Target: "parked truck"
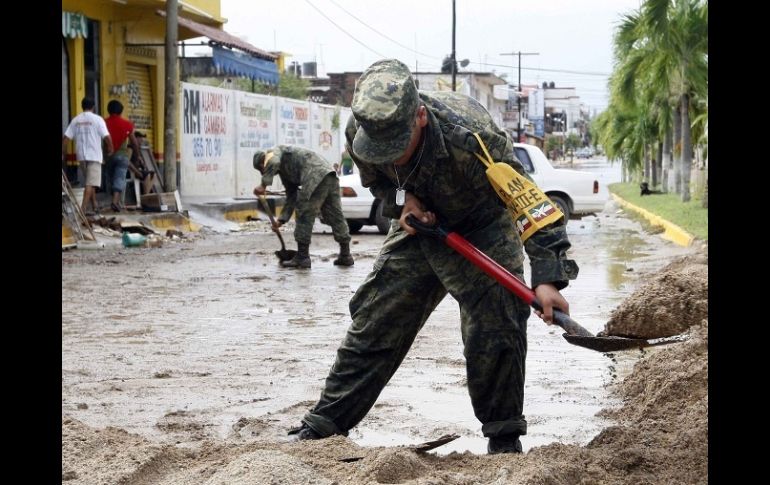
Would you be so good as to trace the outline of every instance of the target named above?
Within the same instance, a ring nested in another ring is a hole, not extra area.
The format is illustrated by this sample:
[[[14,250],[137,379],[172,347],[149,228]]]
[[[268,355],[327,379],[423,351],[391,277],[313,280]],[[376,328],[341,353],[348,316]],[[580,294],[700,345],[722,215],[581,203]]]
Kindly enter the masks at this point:
[[[519,143],[515,143],[514,148],[516,156],[521,162],[527,172],[541,189],[559,208],[565,215],[566,219],[579,219],[586,215],[590,215],[602,211],[606,202],[605,197],[599,193],[599,183],[591,173],[565,169],[557,169],[552,166],[544,154],[537,146]]]

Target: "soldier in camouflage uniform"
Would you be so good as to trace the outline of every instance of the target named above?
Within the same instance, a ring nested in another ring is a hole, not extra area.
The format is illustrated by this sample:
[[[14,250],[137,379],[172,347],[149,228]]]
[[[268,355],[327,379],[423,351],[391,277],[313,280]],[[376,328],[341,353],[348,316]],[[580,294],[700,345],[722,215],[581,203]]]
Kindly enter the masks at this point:
[[[482,152],[471,132],[479,133],[495,161],[508,163],[521,174],[526,174],[514,154],[511,138],[495,125],[486,109],[471,97],[451,92],[418,92],[407,66],[396,60],[381,60],[369,67],[358,80],[352,103],[352,113],[345,132],[349,152],[360,170],[363,184],[385,203],[384,215],[395,218],[371,272],[351,300],[349,306],[353,322],[341,344],[318,403],[302,420],[302,426],[290,432],[302,439],[316,439],[336,434],[346,435],[365,416],[399,366],[425,321],[448,292],[459,302],[468,388],[476,417],[480,420],[490,453],[522,452],[519,436],[527,433],[523,409],[528,305],[438,239],[419,236],[404,220],[410,213],[426,224],[441,223],[447,230],[456,231],[511,272],[522,277],[525,248],[531,260],[533,288],[545,311],[540,316],[550,324],[554,306],[568,312],[568,304],[558,292],[577,276],[577,265],[564,255],[570,246],[563,219],[536,232],[523,245],[512,219],[486,177],[484,165],[472,154]],[[402,200],[397,191],[406,190]]]
[[[297,216],[294,237],[298,246],[298,252],[292,260],[280,263],[286,267],[311,268],[309,249],[314,221],[320,212],[324,222],[332,227],[333,236],[340,246],[340,252],[338,258],[334,260],[334,265],[351,266],[355,263],[350,252],[350,240],[349,229],[342,213],[339,183],[336,172],[327,161],[312,151],[301,147],[285,145],[279,145],[265,152],[257,151],[253,158],[253,165],[262,175],[261,185],[254,189],[254,194],[258,196],[263,195],[267,186],[271,184],[275,175],[279,174],[286,189],[286,203],[276,223],[275,230],[291,218],[296,206]]]

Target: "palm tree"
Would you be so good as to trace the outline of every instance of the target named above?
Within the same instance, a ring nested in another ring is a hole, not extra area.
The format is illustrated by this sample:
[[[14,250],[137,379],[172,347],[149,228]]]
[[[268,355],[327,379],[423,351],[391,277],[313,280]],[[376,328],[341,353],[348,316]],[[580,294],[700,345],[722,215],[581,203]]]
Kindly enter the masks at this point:
[[[692,162],[692,148],[690,114],[690,102],[693,95],[706,94],[708,79],[708,3],[704,0],[647,0],[641,9],[640,26],[649,44],[657,53],[659,66],[667,73],[666,78],[678,100],[678,109],[675,113],[674,120],[681,117],[681,137],[679,144],[675,134],[675,153],[679,152],[681,159],[681,184],[676,184],[685,202],[690,200],[690,173]]]
[[[690,170],[692,162],[692,145],[690,127],[690,103],[692,96],[706,96],[708,75],[707,50],[707,2],[703,0],[646,0],[640,9],[624,16],[614,38],[616,63],[610,83],[611,103],[617,103],[610,112],[623,113],[623,122],[639,123],[639,127],[625,130],[626,134],[636,133],[649,147],[641,152],[652,153],[656,142],[660,148],[660,157],[669,188],[681,193],[683,202],[690,199]],[[602,126],[610,131],[603,138],[608,141],[623,132],[615,123],[607,121]],[[639,155],[633,152],[626,152],[633,167]],[[637,146],[641,140],[627,141],[626,146]],[[669,159],[669,151],[673,148],[673,168]]]
[[[640,13],[633,13],[625,16],[615,36],[615,66],[610,81],[610,107],[603,115],[614,119],[606,119],[597,125],[600,132],[599,137],[608,147],[608,153],[623,160],[625,172],[638,172],[643,168],[645,178],[652,171],[650,167],[650,155],[658,138],[659,124],[658,106],[662,103],[659,92],[667,93],[667,85],[660,86],[650,60],[655,58],[650,51],[651,47],[640,35]]]

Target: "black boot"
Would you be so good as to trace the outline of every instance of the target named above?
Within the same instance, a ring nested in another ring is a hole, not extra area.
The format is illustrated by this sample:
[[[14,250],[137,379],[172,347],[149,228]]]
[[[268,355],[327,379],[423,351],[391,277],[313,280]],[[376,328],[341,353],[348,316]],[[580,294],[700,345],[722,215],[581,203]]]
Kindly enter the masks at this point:
[[[495,437],[490,437],[488,443],[488,454],[509,453],[522,453],[522,446],[518,435],[513,434],[511,435],[507,435]]]
[[[354,261],[350,252],[350,243],[340,243],[340,252],[338,258],[334,260],[333,264],[343,266],[354,266]]]
[[[281,262],[282,267],[301,268],[311,268],[311,260],[309,256],[309,243],[298,243],[298,249],[297,253],[294,258],[288,261]]]
[[[297,428],[290,430],[288,434],[292,436],[292,441],[315,440],[324,438],[303,422],[301,426]]]

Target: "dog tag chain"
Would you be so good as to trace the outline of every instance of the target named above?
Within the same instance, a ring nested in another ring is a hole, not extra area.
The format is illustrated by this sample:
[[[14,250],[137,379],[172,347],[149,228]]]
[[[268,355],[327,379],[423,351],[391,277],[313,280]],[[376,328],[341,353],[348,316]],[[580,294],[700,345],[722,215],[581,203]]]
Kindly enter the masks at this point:
[[[407,176],[403,184],[399,181],[398,170],[395,164],[393,166],[397,181],[398,186],[396,192],[395,202],[397,206],[402,206],[405,204],[406,192],[404,188],[407,182],[411,176],[415,171],[420,164],[423,153],[425,142],[424,137],[423,139],[417,161],[414,167]]]

